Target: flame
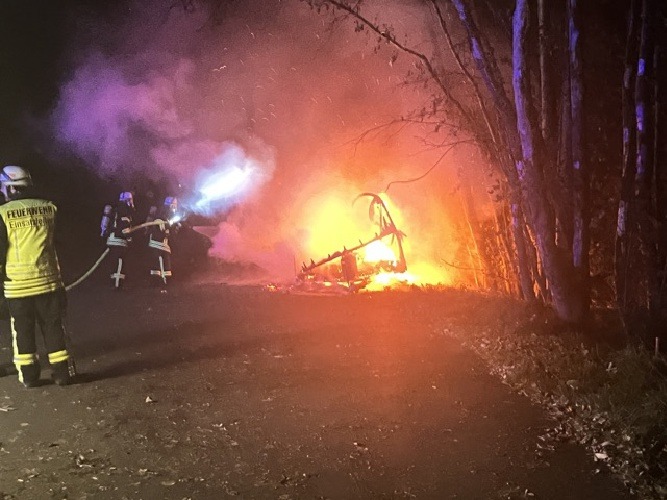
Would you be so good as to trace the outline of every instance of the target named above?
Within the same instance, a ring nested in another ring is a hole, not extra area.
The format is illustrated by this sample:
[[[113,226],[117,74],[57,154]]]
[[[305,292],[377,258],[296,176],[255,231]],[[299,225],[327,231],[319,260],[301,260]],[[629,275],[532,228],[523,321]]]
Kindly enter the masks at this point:
[[[350,248],[356,245],[359,239],[369,235],[369,225],[367,216],[361,215],[352,207],[350,202],[351,196],[346,196],[333,191],[328,193],[319,193],[310,199],[304,207],[303,212],[306,216],[304,226],[308,228],[305,251],[308,256],[319,257],[340,249],[344,246]]]
[[[398,261],[393,249],[381,240],[377,240],[368,245],[365,249],[365,262],[389,262],[394,264]]]
[[[400,273],[391,270],[398,262],[398,248],[395,240],[388,236],[380,240],[373,241],[358,252],[357,261],[373,271],[365,290],[373,291],[415,285],[449,285],[452,281],[451,277],[443,267],[438,265],[438,254],[430,248],[423,248],[421,252],[415,252],[420,242],[411,240],[409,236],[403,239],[403,246],[409,271]],[[309,255],[322,257],[345,248],[352,248],[361,241],[369,241],[377,232],[377,228],[369,221],[367,207],[362,204],[352,207],[348,198],[332,191],[317,197],[309,208],[309,233],[307,243]],[[398,228],[410,232],[410,221],[405,221],[401,210],[387,199],[386,195],[382,195]],[[423,257],[430,249],[433,261],[424,261]],[[420,254],[421,259],[415,258],[415,254]],[[334,263],[340,266],[340,260]]]
[[[417,277],[408,272],[399,273],[393,272],[381,272],[373,276],[372,282],[365,288],[370,291],[382,290],[389,288],[399,287],[402,285],[412,285],[417,283]]]

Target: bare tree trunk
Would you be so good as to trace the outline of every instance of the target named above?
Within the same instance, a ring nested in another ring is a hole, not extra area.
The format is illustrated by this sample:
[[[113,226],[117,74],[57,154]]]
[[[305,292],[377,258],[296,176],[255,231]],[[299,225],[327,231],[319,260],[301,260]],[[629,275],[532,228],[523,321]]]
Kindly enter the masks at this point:
[[[527,44],[526,36],[529,14],[527,0],[517,0],[513,21],[513,49],[512,53],[513,83],[516,111],[517,130],[520,141],[522,154],[517,162],[517,171],[530,212],[530,218],[544,270],[550,289],[554,309],[561,320],[574,323],[582,321],[584,313],[581,291],[571,279],[570,264],[566,262],[555,244],[554,219],[546,202],[546,188],[543,175],[535,163],[535,142],[533,124],[530,115],[530,93],[529,74],[524,49]]]
[[[590,271],[589,252],[590,248],[589,209],[589,176],[587,166],[584,162],[583,148],[582,83],[582,74],[580,62],[580,49],[577,0],[568,0],[567,8],[568,16],[569,73],[570,91],[571,141],[573,184],[572,198],[574,210],[573,217],[573,237],[572,246],[573,264],[581,292],[582,307],[585,313],[590,308]]]
[[[562,159],[567,158],[567,166],[562,165],[559,161],[563,143],[559,143],[559,126],[558,117],[559,103],[569,103],[569,81],[565,78],[561,78],[560,85],[555,75],[556,68],[565,63],[562,52],[556,49],[562,41],[564,28],[557,7],[562,4],[553,0],[537,0],[538,16],[540,83],[540,128],[544,151],[544,157],[552,161],[542,161],[545,178],[550,187],[548,194],[556,215],[556,244],[566,252],[571,247],[573,220],[570,194],[572,187],[570,182],[571,172],[564,174],[571,164],[569,160],[570,120],[570,106],[560,105],[562,136],[568,141]],[[563,95],[558,94],[562,89]]]
[[[644,327],[649,331],[657,324],[659,297],[659,289],[656,246],[657,240],[656,227],[654,223],[655,215],[652,210],[651,195],[651,183],[653,176],[652,129],[650,75],[653,46],[653,22],[655,14],[655,4],[653,0],[643,0],[641,18],[642,24],[641,29],[639,55],[635,85],[636,135],[636,167],[634,183],[637,230],[637,235],[640,246],[640,256],[643,260],[641,277],[645,284],[645,303],[642,308],[646,314]]]
[[[554,157],[556,122],[556,100],[554,97],[554,80],[552,68],[553,51],[551,49],[550,36],[550,31],[547,25],[547,16],[545,0],[538,0],[539,57],[540,71],[540,91],[541,103],[540,110],[541,114],[540,127],[542,135],[546,148],[548,156]]]
[[[466,192],[465,197],[461,196],[461,202],[466,220],[466,225],[469,232],[469,237],[472,244],[472,249],[470,244],[466,245],[468,251],[476,285],[478,289],[484,288],[485,274],[486,273],[484,264],[482,261],[481,256],[477,242],[476,235],[480,232],[474,230],[473,226],[478,227],[478,220],[472,199],[471,193]]]
[[[652,147],[653,155],[652,159],[653,171],[651,199],[652,209],[660,226],[662,225],[664,218],[663,208],[661,202],[663,195],[663,187],[661,181],[661,172],[659,158],[660,118],[660,86],[659,82],[660,58],[660,47],[656,45],[654,48],[653,61],[653,90],[652,94],[653,110],[653,143]],[[659,241],[659,249],[664,250],[661,239]],[[661,254],[661,259],[665,256]]]
[[[515,110],[508,96],[505,91],[497,69],[494,62],[483,51],[484,44],[481,38],[480,32],[468,7],[464,0],[451,0],[458,14],[460,20],[467,32],[470,44],[470,51],[485,84],[493,99],[503,121],[509,137],[515,126]],[[517,158],[519,154],[519,148],[516,141],[508,140],[507,145],[513,158]]]
[[[534,243],[535,239],[531,236],[529,225],[524,225],[524,229],[527,234],[525,236],[526,240],[531,242],[531,244],[527,246],[528,254],[528,258],[530,262],[532,277],[538,289],[538,297],[545,303],[551,303],[551,298],[549,288],[544,275],[542,263]]]
[[[634,86],[638,46],[638,0],[632,0],[628,14],[628,24],[622,98],[623,135],[622,140],[623,149],[622,172],[615,247],[615,275],[616,297],[621,316],[626,321],[630,304],[628,276],[630,261],[630,209],[636,165],[635,144],[636,129],[635,125]]]
[[[513,289],[518,289],[520,294],[520,288],[516,282],[516,278],[519,274],[509,270],[514,269],[512,257],[508,240],[507,228],[505,224],[501,224],[501,221],[505,222],[507,219],[502,213],[499,217],[499,213],[494,206],[493,215],[496,244],[500,251],[499,256],[501,260],[503,271],[502,275],[505,280],[505,291],[509,294],[513,294]]]
[[[661,161],[659,144],[661,136],[660,117],[660,59],[660,47],[656,46],[654,51],[653,66],[654,83],[652,99],[654,104],[653,115],[654,126],[653,145],[653,181],[652,203],[657,223],[657,234],[658,270],[661,270],[658,294],[659,299],[658,310],[663,310],[667,279],[667,239],[665,219],[665,203],[663,178],[664,172],[664,165]],[[667,340],[667,335],[663,327],[662,341],[664,346]]]
[[[529,302],[533,302],[535,298],[533,287],[533,283],[530,272],[530,266],[527,249],[527,242],[523,231],[524,225],[524,215],[520,203],[516,200],[510,201],[511,223],[511,229],[516,248],[518,269],[522,298]]]
[[[564,78],[561,84],[562,103],[560,111],[561,119],[559,141],[556,160],[559,180],[562,183],[565,193],[571,194],[573,190],[572,145],[572,120],[570,103],[570,89],[569,78]],[[558,217],[557,242],[559,248],[566,250],[571,249],[574,236],[574,212],[570,197],[564,197],[560,205],[560,212]]]

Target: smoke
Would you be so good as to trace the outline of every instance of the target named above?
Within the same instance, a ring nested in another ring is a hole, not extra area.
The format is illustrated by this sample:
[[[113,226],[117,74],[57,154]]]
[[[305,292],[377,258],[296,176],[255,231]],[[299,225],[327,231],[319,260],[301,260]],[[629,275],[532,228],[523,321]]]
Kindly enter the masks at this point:
[[[149,176],[161,172],[179,175],[183,170],[192,171],[210,156],[216,147],[213,141],[198,138],[193,122],[184,109],[178,107],[179,95],[191,91],[191,82],[194,64],[185,58],[177,61],[165,73],[148,72],[142,80],[132,83],[120,63],[98,52],[88,55],[71,79],[62,86],[58,105],[53,115],[54,129],[60,142],[69,146],[73,152],[91,164],[103,177],[122,177],[130,172],[140,171]]]
[[[399,135],[396,128],[381,126],[418,105],[429,96],[401,92],[399,83],[413,62],[384,47],[376,49],[348,23],[331,31],[324,19],[298,0],[224,2],[214,10],[205,2],[177,3],[169,9],[160,1],[125,2],[116,10],[87,14],[85,23],[77,11],[78,31],[73,35],[69,57],[72,69],[60,87],[60,95],[49,122],[56,142],[86,162],[100,177],[130,183],[134,178],[169,179],[170,184],[190,187],[185,201],[191,210],[222,215],[224,220],[215,232],[211,254],[229,260],[255,263],[276,279],[293,277],[295,262],[339,249],[348,235],[369,230],[358,215],[347,212],[352,200],[362,191],[378,191],[397,178],[409,178],[429,167],[437,156],[412,135]],[[421,220],[436,221],[433,227],[450,229],[437,186],[450,185],[453,172],[444,165],[427,188],[402,186],[395,188],[399,206],[414,214],[405,230],[441,251],[454,251],[452,243],[435,237]],[[418,34],[423,20],[411,16],[394,16],[406,32]],[[399,2],[390,8],[405,13],[405,7]]]

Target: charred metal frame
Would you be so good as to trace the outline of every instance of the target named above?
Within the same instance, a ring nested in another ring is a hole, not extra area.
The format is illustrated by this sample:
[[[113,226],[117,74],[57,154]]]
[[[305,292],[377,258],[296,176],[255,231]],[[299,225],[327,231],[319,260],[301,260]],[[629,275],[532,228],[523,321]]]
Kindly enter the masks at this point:
[[[377,194],[371,193],[362,193],[355,198],[354,202],[364,197],[371,197],[371,202],[369,208],[369,218],[378,224],[380,230],[373,238],[366,241],[359,240],[359,244],[349,249],[345,247],[341,250],[328,255],[324,258],[317,261],[311,260],[309,264],[303,263],[298,279],[304,280],[313,274],[313,271],[320,267],[337,259],[341,258],[341,265],[343,266],[344,258],[365,247],[388,236],[395,238],[399,255],[393,270],[394,272],[401,273],[407,271],[407,265],[402,244],[402,240],[405,234],[397,228],[392,218],[390,213],[382,199]],[[376,214],[378,219],[375,221]]]

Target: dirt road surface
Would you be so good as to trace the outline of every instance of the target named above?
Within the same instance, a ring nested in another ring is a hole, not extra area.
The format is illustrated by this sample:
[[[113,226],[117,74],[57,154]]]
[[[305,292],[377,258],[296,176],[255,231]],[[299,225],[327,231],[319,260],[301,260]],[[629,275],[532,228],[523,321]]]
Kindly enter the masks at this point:
[[[613,500],[630,497],[618,480],[594,462],[592,453],[574,444],[559,443],[553,451],[545,450],[540,437],[550,425],[545,413],[489,375],[484,363],[445,333],[442,324],[464,324],[484,302],[458,292],[389,292],[343,296],[321,296],[275,293],[256,288],[194,283],[177,285],[165,294],[145,286],[116,292],[94,284],[84,284],[70,292],[69,324],[82,382],[65,388],[49,384],[26,390],[13,375],[0,378],[0,499],[218,499],[232,497],[251,499],[481,499],[512,498]],[[2,322],[0,361],[5,366],[10,358],[8,325]]]

